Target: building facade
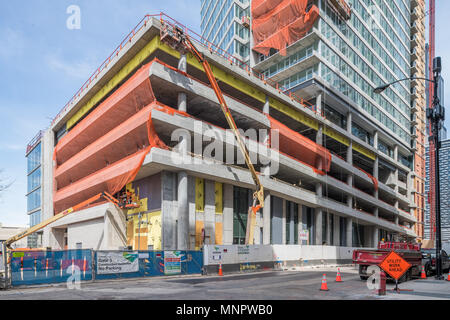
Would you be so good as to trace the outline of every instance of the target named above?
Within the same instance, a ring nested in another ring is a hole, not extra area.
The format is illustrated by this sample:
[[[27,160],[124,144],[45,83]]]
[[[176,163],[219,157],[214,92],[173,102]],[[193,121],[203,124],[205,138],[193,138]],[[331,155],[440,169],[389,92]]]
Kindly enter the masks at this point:
[[[450,163],[450,140],[443,140],[442,143],[440,153],[440,177],[441,211],[441,236],[443,242],[450,242],[450,201],[449,203],[450,181],[449,169]],[[427,201],[426,209],[425,230],[425,236],[426,240],[431,238],[430,233],[431,230],[430,221],[429,205]],[[430,181],[431,180],[427,179],[425,189],[427,193],[429,189]],[[429,168],[428,161],[427,164],[426,169],[428,177]],[[427,145],[427,160],[429,159],[429,155],[428,151],[429,147]]]
[[[43,245],[55,248],[73,248],[115,249],[128,246],[143,249],[199,249],[205,244],[242,244],[245,240],[247,211],[252,202],[253,182],[244,164],[217,159],[218,151],[211,153],[193,150],[186,157],[188,161],[176,161],[177,137],[184,136],[191,146],[197,146],[195,137],[205,135],[211,138],[209,130],[218,129],[216,140],[226,149],[231,148],[233,156],[240,154],[236,146],[220,134],[228,127],[212,89],[205,85],[204,70],[160,40],[160,21],[151,18],[132,38],[91,81],[55,119],[44,135],[43,167],[51,174],[43,178],[44,200],[43,219],[48,218],[105,191],[117,197],[125,190],[137,197],[138,208],[120,210],[112,203],[98,201],[46,227],[43,236]],[[199,49],[211,63],[238,126],[248,132],[248,142],[259,141],[256,151],[249,147],[259,157],[255,166],[261,173],[261,181],[265,189],[265,206],[257,215],[254,236],[255,244],[279,244],[330,245],[348,247],[374,247],[380,239],[416,238],[413,228],[416,220],[409,210],[411,201],[405,192],[411,187],[406,177],[395,171],[408,170],[398,159],[410,150],[378,127],[379,134],[370,135],[365,126],[370,127],[354,113],[349,112],[343,117],[337,112],[327,108],[323,115],[311,106],[316,99],[296,100],[230,61],[199,45]],[[251,134],[252,130],[265,130],[272,135],[278,132],[280,145],[277,150],[275,138],[268,140]],[[372,146],[383,140],[387,143],[394,141],[399,145],[385,150],[387,156]],[[340,105],[337,97],[326,94],[319,106]],[[359,127],[347,125],[358,122]],[[207,146],[206,139],[199,146]]]
[[[39,132],[28,145],[26,153],[27,163],[27,213],[29,217],[29,225],[32,227],[38,224],[42,221],[42,153],[42,141],[43,131],[39,131]],[[37,248],[42,246],[42,231],[28,236],[28,248]]]
[[[395,221],[401,225],[412,228],[419,239],[423,239],[425,156],[425,97],[423,81],[401,82],[392,86],[380,95],[373,92],[378,85],[413,76],[423,77],[425,72],[425,24],[425,1],[369,1],[359,0],[345,1],[351,9],[351,16],[343,15],[338,1],[306,1],[306,13],[318,9],[319,17],[304,36],[289,43],[284,55],[272,48],[267,56],[252,50],[252,66],[267,78],[280,84],[283,92],[291,92],[315,105],[326,118],[347,132],[341,137],[330,133],[325,124],[320,135],[304,129],[308,137],[325,146],[333,153],[374,176],[378,182],[387,186],[393,194],[375,191],[374,195],[378,200],[392,204],[407,215],[391,215],[381,209],[366,207],[356,199],[347,199],[350,205],[367,211],[381,218]],[[252,10],[259,13],[266,4],[262,1],[254,1],[255,6]],[[275,17],[282,16],[283,12],[272,8]],[[357,187],[357,183],[350,176],[348,183]],[[269,34],[266,39],[273,39],[273,34]],[[355,223],[354,230],[359,230]],[[380,239],[384,237],[380,231]]]
[[[250,18],[250,0],[201,0],[201,34],[203,38],[209,42],[216,44],[220,49],[236,57],[244,62],[249,62],[250,56],[250,32],[249,28]]]

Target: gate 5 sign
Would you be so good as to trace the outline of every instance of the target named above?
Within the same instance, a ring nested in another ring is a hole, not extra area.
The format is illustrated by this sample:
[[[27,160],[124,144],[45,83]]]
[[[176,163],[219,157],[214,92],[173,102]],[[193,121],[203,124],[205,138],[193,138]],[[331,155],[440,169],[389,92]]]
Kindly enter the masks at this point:
[[[405,272],[412,266],[400,256],[396,253],[392,251],[379,266],[394,279],[397,280],[402,277]]]

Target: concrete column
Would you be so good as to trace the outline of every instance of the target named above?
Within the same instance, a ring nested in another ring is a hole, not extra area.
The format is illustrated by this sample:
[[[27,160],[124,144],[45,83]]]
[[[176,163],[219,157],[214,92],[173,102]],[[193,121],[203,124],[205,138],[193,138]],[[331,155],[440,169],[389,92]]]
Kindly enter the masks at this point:
[[[223,203],[224,201],[223,218],[224,230],[223,239],[224,245],[233,245],[233,211],[234,213],[233,204],[233,186],[228,184],[223,184]]]
[[[379,239],[379,228],[375,226],[373,228],[373,236],[372,245],[375,249],[378,245]]]
[[[290,230],[290,235],[289,244],[294,245],[295,243],[295,239],[294,235],[295,231],[295,219],[294,221],[295,215],[295,207],[294,203],[291,203],[290,208],[290,226],[289,224]]]
[[[300,204],[298,204],[298,230],[302,230],[307,229],[303,227],[304,223],[303,225],[303,206]],[[301,245],[302,245],[302,242],[299,238],[298,240],[298,244]]]
[[[316,106],[317,112],[318,114],[322,114],[323,109],[322,108],[322,94],[319,94],[316,98]]]
[[[281,228],[282,234],[282,244],[286,244],[287,243],[286,240],[286,216],[287,204],[285,199],[282,199],[282,230]]]
[[[319,126],[318,130],[316,134],[316,143],[320,145],[323,145],[323,125],[321,124],[319,124]]]
[[[374,212],[374,216],[378,218],[379,216],[379,208],[378,207],[374,207],[373,214]]]
[[[272,244],[284,244],[283,239],[283,234],[285,237],[285,227],[283,224],[284,218],[283,220],[283,215],[284,207],[282,198],[274,197],[271,199],[272,215],[272,225],[271,229],[272,239]]]
[[[184,112],[188,111],[187,110],[187,94],[182,92],[181,91],[178,95],[178,110]],[[181,55],[181,56],[178,63],[178,69],[181,71],[186,72],[187,70],[187,60],[186,55]]]
[[[177,250],[189,250],[189,213],[188,190],[188,176],[186,172],[183,171],[178,173],[178,188],[177,192],[178,202],[178,213],[177,236]]]
[[[264,105],[263,108],[263,113],[269,115],[270,113],[270,109],[269,98],[270,97],[266,96],[266,100]]]
[[[333,229],[334,227],[333,238],[333,245],[338,246],[340,246],[340,224],[339,226],[340,221],[340,217],[336,215],[334,217],[334,222]]]
[[[215,182],[210,180],[205,180],[205,236],[206,234],[205,244],[215,244]]]
[[[271,223],[270,218],[271,220],[271,197],[269,192],[265,192],[265,201],[263,211],[263,244],[265,245],[269,245],[270,243]]]
[[[353,146],[352,148],[353,143],[351,140],[350,143],[347,149],[347,155],[346,160],[348,164],[353,165]]]
[[[187,112],[187,94],[182,92],[181,92],[179,93],[178,94],[178,110],[183,112]]]
[[[378,135],[379,137],[378,131],[375,131],[374,134],[374,148],[378,150]]]
[[[347,114],[347,132],[351,134],[352,130],[352,114],[353,113],[349,112]]]
[[[395,224],[398,225],[399,225],[399,217],[397,214],[395,217]]]
[[[394,160],[397,161],[398,161],[398,145],[395,145],[394,148]]]
[[[316,194],[318,197],[322,197],[323,195],[323,187],[322,183],[317,183],[316,186]]]
[[[315,210],[314,219],[315,239],[315,245],[322,245],[323,239],[322,230],[322,226],[323,212],[321,208],[316,208]]]
[[[348,217],[346,220],[347,221],[346,232],[346,237],[347,247],[353,247],[352,234],[353,236],[353,221],[352,219]]]
[[[163,250],[176,250],[177,244],[177,239],[176,241],[177,234],[176,230],[177,218],[177,213],[178,211],[174,202],[176,199],[176,190],[177,188],[176,175],[172,172],[163,171],[162,176],[162,246]]]
[[[373,173],[374,178],[378,180],[379,178],[379,157],[377,156],[375,156],[374,168]],[[374,188],[374,192],[373,194],[376,199],[380,198],[379,197],[379,190]]]
[[[333,244],[333,239],[331,238],[331,234],[333,229],[333,225],[331,223],[331,218],[332,214],[330,213],[328,213],[327,216],[327,230],[326,241],[329,246]]]
[[[188,177],[188,190],[189,222],[189,249],[191,250],[195,250],[195,237],[196,219],[196,215],[195,194],[195,177],[189,176]]]

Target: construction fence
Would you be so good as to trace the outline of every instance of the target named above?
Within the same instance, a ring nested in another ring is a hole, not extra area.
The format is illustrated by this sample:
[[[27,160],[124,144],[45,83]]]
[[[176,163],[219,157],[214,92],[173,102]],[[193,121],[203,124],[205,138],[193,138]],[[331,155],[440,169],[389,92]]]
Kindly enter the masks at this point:
[[[85,281],[130,278],[162,276],[197,274],[201,274],[203,269],[203,251],[105,251],[83,250],[64,250],[62,251],[13,251],[10,266],[11,274],[11,286],[15,286],[49,284],[73,281]]]

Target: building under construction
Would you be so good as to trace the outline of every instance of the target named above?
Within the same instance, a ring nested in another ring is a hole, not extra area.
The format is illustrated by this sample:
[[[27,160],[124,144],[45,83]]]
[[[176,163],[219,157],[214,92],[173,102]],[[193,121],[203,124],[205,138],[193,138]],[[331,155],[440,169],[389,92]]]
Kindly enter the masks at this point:
[[[336,84],[332,69],[324,69],[331,53],[320,46],[324,30],[318,29],[319,17],[326,14],[345,21],[351,17],[337,10],[330,11],[318,4],[294,30],[287,30],[291,38],[283,40],[277,30],[264,30],[259,43],[252,47],[266,54],[254,68],[164,15],[146,16],[124,41],[83,86],[53,121],[50,128],[40,136],[42,169],[42,221],[75,206],[79,210],[46,226],[42,236],[42,247],[67,248],[117,249],[130,246],[135,249],[190,250],[200,249],[204,244],[229,245],[246,243],[248,209],[252,206],[255,184],[232,134],[204,68],[192,54],[162,40],[166,28],[178,28],[187,34],[210,65],[237,127],[242,130],[253,163],[264,190],[264,207],[256,213],[256,220],[252,230],[254,244],[328,245],[347,247],[373,247],[382,239],[416,239],[414,169],[405,159],[413,159],[415,150],[411,143],[410,109],[408,104],[407,135],[396,134],[385,125],[369,118],[361,108],[342,93],[332,89],[331,85],[321,86],[321,79],[315,75],[305,80],[316,82],[294,89],[283,82],[282,71],[297,77],[295,68],[322,62],[326,82]],[[314,46],[308,57],[284,70],[278,70],[280,77],[264,70],[271,60],[282,63],[299,46],[306,48],[308,44]],[[85,202],[96,195],[106,193],[118,202],[108,201],[101,197]],[[260,8],[262,16],[274,8]],[[281,50],[274,55],[266,48]],[[267,40],[269,33],[276,35]],[[253,24],[257,14],[253,11]],[[395,123],[400,121],[390,116]]]

